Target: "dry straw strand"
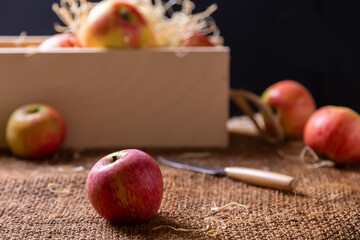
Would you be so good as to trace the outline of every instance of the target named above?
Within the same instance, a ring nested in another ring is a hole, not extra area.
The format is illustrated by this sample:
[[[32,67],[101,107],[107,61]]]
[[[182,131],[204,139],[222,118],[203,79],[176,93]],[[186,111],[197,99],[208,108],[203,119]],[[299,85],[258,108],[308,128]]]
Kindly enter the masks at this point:
[[[48,183],[47,187],[49,191],[55,194],[69,194],[70,192],[70,190],[65,188],[60,184],[56,183]]]
[[[57,167],[57,171],[60,172],[68,173],[73,172],[80,172],[84,170],[84,167],[82,166],[65,165],[64,165]]]
[[[212,34],[214,43],[221,43],[220,32],[215,22],[210,16],[217,8],[217,4],[212,4],[203,12],[192,14],[196,4],[189,0],[170,0],[166,2],[156,0],[154,3],[150,0],[122,0],[125,2],[132,4],[137,7],[146,19],[152,33],[152,37],[147,47],[167,47],[178,46],[180,32],[195,31],[201,32],[204,34]],[[92,8],[98,3],[89,2],[86,0],[61,0],[60,4],[56,3],[53,4],[52,8],[59,18],[66,26],[63,26],[58,23],[54,23],[55,30],[59,32],[66,32],[77,33],[81,25],[85,23],[87,16]],[[176,5],[179,5],[182,10],[176,11],[172,8]],[[112,1],[110,0],[102,0],[105,1]]]
[[[211,208],[211,210],[216,211],[222,211],[234,205],[240,206],[245,208],[249,208],[247,206],[236,202],[231,202],[221,207],[215,207]]]
[[[277,149],[277,154],[284,159],[293,160],[301,160],[299,161],[310,163],[310,168],[335,167],[333,166],[336,166],[334,162],[328,159],[321,159],[312,148],[308,146],[304,146],[300,152],[300,154],[298,155],[289,154],[284,152],[280,149]],[[310,156],[311,157],[306,157],[307,152],[308,154],[309,152]]]

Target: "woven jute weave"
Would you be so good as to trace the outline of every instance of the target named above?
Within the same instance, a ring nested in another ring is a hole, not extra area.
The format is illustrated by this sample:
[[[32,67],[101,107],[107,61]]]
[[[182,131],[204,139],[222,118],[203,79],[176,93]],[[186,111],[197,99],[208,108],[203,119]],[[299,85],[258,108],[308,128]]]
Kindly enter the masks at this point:
[[[176,169],[161,165],[164,181],[164,192],[163,201],[157,216],[148,223],[130,226],[119,226],[108,223],[93,210],[87,198],[85,188],[87,173],[95,162],[105,155],[116,149],[77,151],[63,151],[55,158],[38,161],[14,158],[7,150],[0,152],[0,239],[360,239],[360,165],[342,168],[318,168],[311,164],[297,158],[303,146],[302,141],[289,141],[276,147],[266,143],[253,134],[231,132],[230,137],[230,148],[223,150],[205,149],[196,151],[208,151],[207,156],[202,158],[193,156],[192,161],[217,167],[240,166],[269,170],[291,175],[299,179],[298,186],[293,193],[258,187],[224,177],[218,177]],[[179,157],[190,150],[180,150],[142,149],[155,157],[160,154],[170,157]],[[59,171],[64,165],[81,166],[84,170],[67,172]],[[211,208],[224,206],[230,203],[234,203],[226,208],[216,211]],[[289,157],[279,156],[279,151],[285,154]],[[63,189],[53,192],[54,188]]]

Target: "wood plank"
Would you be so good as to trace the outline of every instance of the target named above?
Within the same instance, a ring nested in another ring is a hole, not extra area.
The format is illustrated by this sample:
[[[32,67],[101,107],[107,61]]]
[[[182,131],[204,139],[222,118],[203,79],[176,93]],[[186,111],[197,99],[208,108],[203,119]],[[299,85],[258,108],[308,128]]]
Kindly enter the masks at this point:
[[[4,135],[7,119],[14,109],[24,104],[36,102],[49,104],[61,112],[68,126],[68,136],[64,146],[80,149],[123,146],[134,147],[226,147],[228,143],[226,124],[228,117],[229,67],[229,49],[225,47],[209,48],[173,49],[122,50],[75,49],[59,50],[46,53],[31,53],[27,50],[6,48],[0,49],[0,147],[6,146]]]

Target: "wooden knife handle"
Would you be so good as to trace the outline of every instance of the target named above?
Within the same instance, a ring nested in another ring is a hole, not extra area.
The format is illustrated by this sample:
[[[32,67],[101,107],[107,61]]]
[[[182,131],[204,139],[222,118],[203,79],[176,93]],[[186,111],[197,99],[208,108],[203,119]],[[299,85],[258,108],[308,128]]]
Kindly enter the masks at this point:
[[[290,176],[285,175],[273,172],[260,170],[256,169],[237,167],[226,167],[225,171],[228,177],[248,183],[264,187],[273,188],[281,190],[291,191],[295,188],[296,182],[294,178]]]

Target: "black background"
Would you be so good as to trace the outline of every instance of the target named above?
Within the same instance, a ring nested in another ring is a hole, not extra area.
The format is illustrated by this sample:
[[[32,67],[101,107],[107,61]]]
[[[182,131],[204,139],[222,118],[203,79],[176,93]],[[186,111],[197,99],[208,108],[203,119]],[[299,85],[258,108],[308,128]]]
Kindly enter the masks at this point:
[[[231,48],[231,87],[245,89],[260,94],[269,85],[282,79],[294,79],[304,84],[312,93],[318,106],[329,105],[338,105],[350,107],[360,113],[360,99],[359,95],[360,83],[360,0],[355,0],[215,0],[196,0],[196,11],[202,11],[212,3],[218,4],[218,9],[213,15],[220,29],[226,45]],[[29,35],[49,35],[54,33],[53,23],[59,20],[51,9],[52,3],[58,1],[24,0],[9,1],[0,0],[0,35],[17,35],[24,31]],[[231,115],[241,114],[235,106],[231,104]]]

